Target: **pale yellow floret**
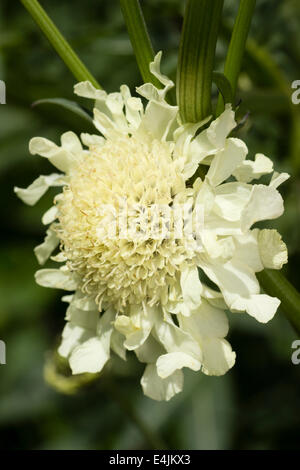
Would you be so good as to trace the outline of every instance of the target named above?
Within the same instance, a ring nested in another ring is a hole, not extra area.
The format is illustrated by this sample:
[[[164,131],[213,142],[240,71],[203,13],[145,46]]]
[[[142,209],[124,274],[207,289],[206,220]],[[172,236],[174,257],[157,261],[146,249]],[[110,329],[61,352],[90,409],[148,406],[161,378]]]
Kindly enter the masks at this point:
[[[139,206],[133,211],[134,205],[140,205],[141,210],[156,205],[170,206],[179,198],[181,202],[187,199],[190,192],[186,187],[178,162],[172,160],[172,149],[168,143],[155,140],[142,140],[134,136],[121,136],[116,140],[107,139],[103,146],[91,146],[89,155],[74,169],[62,197],[58,198],[59,222],[58,233],[69,268],[80,275],[82,291],[95,296],[100,311],[102,304],[113,304],[117,310],[122,311],[130,304],[139,304],[143,301],[152,305],[161,302],[167,301],[169,287],[175,283],[178,274],[186,263],[192,262],[194,255],[185,238],[176,238],[172,235],[168,238],[152,239],[151,233],[147,234],[147,217],[139,227],[140,233],[131,235],[131,233],[119,234],[120,227],[115,225],[119,221],[115,218],[127,204],[129,225],[131,217],[135,221]]]

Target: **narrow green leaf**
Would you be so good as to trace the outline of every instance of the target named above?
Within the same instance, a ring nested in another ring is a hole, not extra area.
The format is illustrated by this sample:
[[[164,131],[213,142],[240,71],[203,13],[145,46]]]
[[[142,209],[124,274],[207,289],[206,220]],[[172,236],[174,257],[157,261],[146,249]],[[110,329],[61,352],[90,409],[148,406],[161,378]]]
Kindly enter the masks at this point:
[[[196,122],[200,121],[211,114],[211,98],[212,78],[216,46],[223,5],[223,0],[187,0],[180,45],[177,74],[177,100],[182,118],[184,122]]]
[[[158,88],[162,88],[162,84],[150,73],[149,67],[149,63],[153,61],[154,57],[154,53],[150,38],[147,29],[140,4],[138,0],[120,0],[120,5],[126,24],[127,29],[137,62],[142,78],[145,83],[153,83]]]
[[[217,72],[213,72],[212,79],[218,88],[223,98],[224,106],[228,103],[232,103],[233,101],[233,96],[231,84],[224,74]]]
[[[263,271],[256,274],[258,279],[266,293],[272,296],[275,296],[281,300],[280,308],[298,333],[300,335],[300,294],[280,271],[266,269]]]
[[[228,79],[231,84],[233,95],[233,101],[235,97],[238,79],[241,68],[248,35],[250,28],[252,18],[256,4],[256,0],[241,0],[240,3],[237,17],[234,26],[228,51],[225,63],[224,74]],[[217,115],[221,114],[224,109],[224,105],[221,95],[218,100],[217,111]]]
[[[51,44],[60,56],[66,65],[78,81],[89,81],[97,88],[101,88],[97,81],[82,62],[49,17],[37,0],[20,0],[29,13],[48,39]]]
[[[90,115],[84,110],[76,102],[62,98],[46,98],[48,99],[43,99],[36,101],[32,104],[32,108],[33,107],[41,105],[52,105],[61,107],[66,110],[71,112],[77,116],[84,120],[89,124],[93,124],[93,120],[91,115]]]

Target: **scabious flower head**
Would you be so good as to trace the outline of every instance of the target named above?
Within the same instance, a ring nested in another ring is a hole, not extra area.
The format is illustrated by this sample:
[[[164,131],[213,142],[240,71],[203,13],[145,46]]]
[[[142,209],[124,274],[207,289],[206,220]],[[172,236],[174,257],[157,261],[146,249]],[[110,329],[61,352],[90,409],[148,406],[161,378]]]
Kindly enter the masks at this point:
[[[261,293],[255,274],[265,268],[280,269],[287,260],[287,249],[277,231],[252,228],[256,222],[279,217],[283,212],[283,202],[277,188],[289,175],[274,173],[271,159],[258,153],[253,160],[247,160],[247,146],[240,139],[228,137],[236,125],[234,112],[228,104],[222,116],[211,122],[210,118],[196,124],[181,124],[178,107],[167,104],[166,94],[174,83],[160,73],[160,52],[150,66],[151,73],[164,85],[161,90],[148,83],[136,89],[147,102],[145,108],[141,98],[132,97],[127,86],[121,86],[120,92],[108,94],[95,88],[88,82],[79,83],[74,87],[77,95],[95,100],[94,123],[99,135],[81,134],[81,140],[72,132],[63,133],[60,147],[44,138],[32,138],[29,151],[47,158],[61,173],[41,176],[26,189],[14,188],[23,201],[33,206],[50,186],[60,186],[63,190],[54,198],[54,204],[44,215],[42,221],[49,226],[44,242],[34,250],[41,265],[50,257],[62,265],[57,269],[41,269],[36,274],[36,282],[43,286],[72,291],[62,299],[69,303],[59,353],[68,359],[73,373],[100,372],[113,352],[126,360],[126,351],[134,351],[138,359],[147,364],[141,382],[145,395],[157,400],[168,400],[183,389],[183,367],[211,375],[223,375],[235,364],[235,354],[225,338],[228,332],[227,309],[237,313],[245,312],[264,324],[273,317],[280,303],[278,299]],[[206,176],[194,178],[199,164],[208,166]],[[251,182],[273,172],[268,185]],[[207,278],[215,285],[215,290],[208,286]],[[58,254],[50,256],[58,246]]]

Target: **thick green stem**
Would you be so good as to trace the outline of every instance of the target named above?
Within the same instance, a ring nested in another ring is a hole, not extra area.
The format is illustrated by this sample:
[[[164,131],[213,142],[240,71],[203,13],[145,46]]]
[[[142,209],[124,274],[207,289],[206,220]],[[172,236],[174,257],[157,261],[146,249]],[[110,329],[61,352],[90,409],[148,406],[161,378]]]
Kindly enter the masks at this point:
[[[181,117],[184,122],[196,122],[200,121],[211,114],[212,108],[211,103],[212,77],[217,39],[223,6],[223,0],[187,0],[186,8],[181,38],[178,62],[177,77],[177,101],[179,105]]]
[[[281,272],[267,269],[259,273],[257,273],[257,277],[265,291],[270,295],[278,297],[281,301],[281,305],[280,308],[293,326],[299,335],[300,333],[300,296],[299,292],[295,289]]]
[[[156,87],[161,88],[162,86],[160,82],[150,73],[149,67],[149,63],[153,61],[154,57],[154,52],[143,15],[140,4],[138,0],[120,0],[120,4],[130,39],[134,52],[141,75],[145,83],[153,83]]]
[[[97,81],[81,61],[69,44],[62,35],[37,0],[20,0],[29,13],[48,39],[51,44],[60,56],[66,65],[78,81],[89,81],[97,88],[101,88]]]
[[[236,20],[234,26],[228,51],[225,63],[224,74],[228,79],[231,85],[233,94],[233,101],[235,97],[238,79],[241,68],[248,35],[254,10],[255,10],[256,0],[241,0]],[[217,108],[217,114],[219,115],[224,109],[224,105],[222,96],[219,96]]]

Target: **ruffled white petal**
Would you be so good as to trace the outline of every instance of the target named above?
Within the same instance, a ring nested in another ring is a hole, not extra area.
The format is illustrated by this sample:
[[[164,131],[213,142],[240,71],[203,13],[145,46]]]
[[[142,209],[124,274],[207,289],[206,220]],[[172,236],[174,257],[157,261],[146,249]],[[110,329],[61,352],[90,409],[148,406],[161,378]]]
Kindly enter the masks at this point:
[[[158,376],[156,366],[152,364],[147,365],[144,373],[141,379],[141,384],[144,394],[150,398],[159,401],[163,400],[168,401],[175,395],[181,391],[183,387],[183,374],[181,370],[178,370],[173,374],[165,379],[163,379]]]
[[[250,198],[241,215],[241,222],[243,231],[249,230],[252,225],[258,221],[279,218],[283,213],[284,209],[282,197],[278,191],[273,187],[262,185],[253,185]]]
[[[183,298],[184,303],[188,310],[191,310],[195,308],[201,303],[202,285],[200,281],[197,266],[193,267],[188,267],[181,272],[181,280],[180,280]]]
[[[135,353],[137,357],[140,362],[149,363],[153,363],[153,364],[157,361],[158,357],[165,353],[165,350],[159,342],[151,335],[149,335],[149,336],[142,346],[141,346],[135,350]]]
[[[276,188],[280,186],[283,183],[290,178],[290,175],[287,173],[280,173],[274,172],[270,184],[271,187]]]
[[[83,152],[80,141],[76,135],[70,131],[62,135],[61,140],[61,146],[57,146],[56,144],[45,138],[40,137],[36,137],[30,140],[29,147],[30,153],[34,155],[37,154],[48,159],[54,166],[65,173],[69,173],[74,165],[76,165],[81,159],[83,155]]]
[[[266,323],[271,320],[274,316],[280,304],[280,300],[274,297],[263,294],[258,295],[251,295],[249,299],[243,298],[237,298],[235,302],[233,302],[231,306],[232,310],[242,311],[246,311],[249,315],[253,317],[258,321],[262,323]]]
[[[204,339],[203,346],[203,363],[202,372],[207,375],[212,375],[217,376],[224,375],[235,364],[236,354],[232,349],[229,343],[224,339],[220,340],[214,338]]]
[[[256,154],[254,161],[248,160],[243,161],[241,165],[236,168],[233,173],[233,177],[234,175],[238,181],[248,183],[254,179],[258,179],[263,175],[271,173],[273,170],[273,162],[269,158],[264,155],[259,153],[260,154]]]
[[[283,265],[287,263],[288,258],[287,247],[283,241],[281,235],[275,230],[271,230],[265,229],[258,232],[258,242],[259,250],[262,262],[265,267],[271,269],[281,269]]]
[[[180,352],[190,355],[193,358],[201,362],[202,354],[201,349],[198,343],[193,338],[191,335],[175,325],[170,317],[164,320],[162,319],[157,319],[155,326],[155,334],[158,339],[165,349],[167,353]]]
[[[123,345],[129,350],[134,350],[138,348],[145,342],[149,335],[153,326],[157,312],[155,308],[146,307],[146,308],[141,305],[131,306],[130,316],[118,315],[114,323],[115,328],[121,333],[125,335],[126,339]]]
[[[172,125],[174,122],[178,112],[178,106],[170,106],[167,102],[150,101],[146,108],[145,113],[143,117],[139,128],[139,132],[144,132],[151,135],[152,137],[161,141],[166,141],[170,132]]]
[[[113,329],[112,320],[115,313],[111,310],[107,310],[101,317],[98,323],[96,336],[92,337],[75,347],[70,356],[69,361],[73,374],[88,373],[96,373],[101,371],[108,360],[110,356],[110,340]]]
[[[44,287],[62,289],[71,291],[76,289],[77,285],[76,281],[72,277],[69,272],[61,269],[44,269],[38,270],[35,274],[35,279],[38,284]]]
[[[174,85],[173,81],[166,76],[161,73],[160,68],[160,64],[162,55],[161,51],[156,54],[154,60],[150,64],[150,72],[165,86],[161,89],[155,87],[152,83],[147,83],[141,86],[136,88],[136,90],[140,95],[145,97],[148,101],[164,101],[166,94]]]
[[[50,227],[46,232],[46,236],[43,243],[35,247],[34,251],[40,265],[43,265],[48,259],[52,253],[54,249],[58,246],[59,242],[57,235],[54,230]]]
[[[244,142],[239,139],[233,138],[229,138],[226,142],[225,147],[219,151],[213,159],[206,177],[209,181],[211,185],[216,186],[226,180],[233,172],[243,161],[246,157],[248,150]]]
[[[49,175],[42,175],[38,177],[35,181],[26,188],[15,187],[14,191],[21,200],[27,204],[32,206],[38,202],[41,197],[45,194],[50,187],[61,186],[65,183],[63,179],[63,175],[57,174],[51,174]]]
[[[45,212],[42,218],[42,223],[45,225],[47,225],[51,223],[57,218],[58,214],[58,209],[56,206],[52,206],[50,209]]]
[[[156,364],[157,366],[157,370],[158,376],[164,379],[172,375],[175,371],[184,367],[187,367],[195,371],[199,371],[201,367],[201,362],[197,359],[190,355],[183,352],[174,352],[172,353],[164,354],[159,357]]]

